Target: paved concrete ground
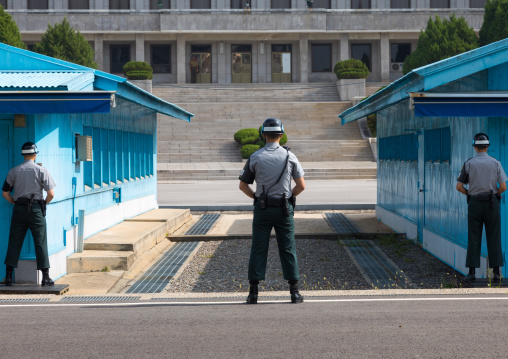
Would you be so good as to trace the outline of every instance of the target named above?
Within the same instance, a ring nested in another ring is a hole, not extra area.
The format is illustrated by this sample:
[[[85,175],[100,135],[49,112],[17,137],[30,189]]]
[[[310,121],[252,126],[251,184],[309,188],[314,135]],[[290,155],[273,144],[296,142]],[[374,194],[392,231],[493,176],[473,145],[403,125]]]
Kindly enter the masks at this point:
[[[217,210],[252,210],[252,201],[238,189],[239,181],[235,180],[223,180],[219,181],[178,181],[158,183],[158,202],[161,207],[183,207],[198,211]],[[356,209],[373,209],[377,199],[377,180],[313,180],[306,182],[306,190],[298,197],[297,210],[333,210]]]

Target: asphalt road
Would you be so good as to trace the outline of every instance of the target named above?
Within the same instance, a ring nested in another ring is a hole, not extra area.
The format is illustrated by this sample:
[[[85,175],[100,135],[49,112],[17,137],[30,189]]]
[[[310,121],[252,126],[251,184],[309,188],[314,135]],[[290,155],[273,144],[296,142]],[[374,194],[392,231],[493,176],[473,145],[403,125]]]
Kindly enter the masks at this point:
[[[158,201],[161,206],[224,206],[252,205],[252,201],[238,189],[239,181],[223,180],[221,181],[186,181],[167,183],[158,183]],[[355,204],[375,204],[377,200],[377,180],[314,180],[306,182],[306,190],[298,198],[298,205]]]
[[[327,299],[323,298],[296,305],[281,302],[261,303],[257,305],[246,305],[230,300],[214,303],[128,303],[48,304],[20,306],[0,306],[0,318],[2,325],[0,348],[0,358],[274,358],[506,358],[508,351],[506,332],[508,295],[466,295],[425,297],[413,296]]]

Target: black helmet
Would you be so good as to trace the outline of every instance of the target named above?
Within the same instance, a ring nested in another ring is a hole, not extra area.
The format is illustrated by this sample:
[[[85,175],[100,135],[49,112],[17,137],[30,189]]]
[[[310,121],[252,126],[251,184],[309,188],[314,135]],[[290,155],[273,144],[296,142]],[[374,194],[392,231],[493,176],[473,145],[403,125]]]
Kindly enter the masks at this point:
[[[38,154],[39,152],[37,146],[32,142],[27,142],[22,145],[21,155],[29,155]]]
[[[263,134],[284,134],[284,128],[281,121],[279,119],[275,118],[269,118],[264,121],[261,132]]]
[[[489,136],[484,133],[479,133],[475,135],[473,141],[473,145],[474,147],[479,146],[488,146],[490,145]]]

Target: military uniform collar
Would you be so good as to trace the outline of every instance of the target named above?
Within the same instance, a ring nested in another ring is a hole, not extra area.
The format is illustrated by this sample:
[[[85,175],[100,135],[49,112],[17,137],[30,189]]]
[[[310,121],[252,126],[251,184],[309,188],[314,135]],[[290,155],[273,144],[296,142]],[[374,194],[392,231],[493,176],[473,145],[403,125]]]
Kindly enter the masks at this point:
[[[281,146],[276,142],[269,142],[271,143],[266,143],[265,148],[270,151],[272,151],[277,149]]]
[[[478,152],[476,155],[476,156],[481,157],[483,157],[488,156],[487,152]]]

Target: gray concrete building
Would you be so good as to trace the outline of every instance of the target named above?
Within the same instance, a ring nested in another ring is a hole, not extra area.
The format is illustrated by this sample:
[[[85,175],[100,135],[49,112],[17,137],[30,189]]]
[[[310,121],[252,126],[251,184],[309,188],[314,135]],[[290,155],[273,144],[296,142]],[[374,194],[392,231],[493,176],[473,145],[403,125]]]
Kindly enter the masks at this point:
[[[312,10],[308,9],[306,0],[21,0],[0,0],[0,4],[11,14],[18,25],[24,41],[30,46],[38,41],[48,25],[62,21],[64,17],[89,40],[94,49],[99,69],[121,75],[123,64],[132,60],[149,62],[154,68],[154,83],[247,83],[294,82],[299,83],[336,81],[332,66],[339,60],[355,58],[365,61],[371,72],[367,82],[392,81],[402,75],[402,63],[405,56],[415,49],[419,34],[431,16],[449,17],[453,13],[457,16],[463,16],[476,31],[481,28],[486,0],[314,0]]]

